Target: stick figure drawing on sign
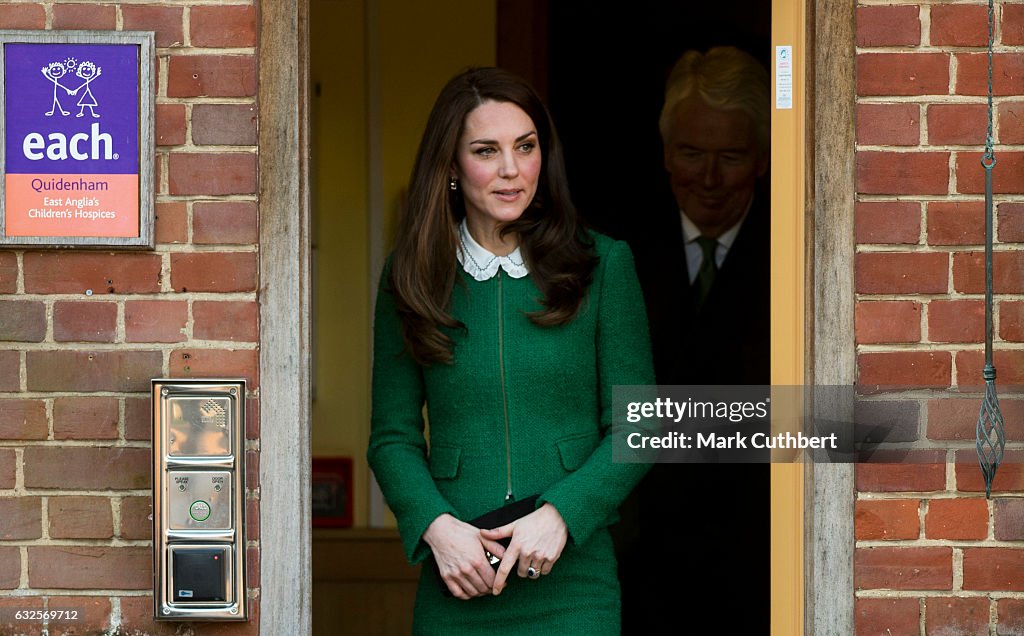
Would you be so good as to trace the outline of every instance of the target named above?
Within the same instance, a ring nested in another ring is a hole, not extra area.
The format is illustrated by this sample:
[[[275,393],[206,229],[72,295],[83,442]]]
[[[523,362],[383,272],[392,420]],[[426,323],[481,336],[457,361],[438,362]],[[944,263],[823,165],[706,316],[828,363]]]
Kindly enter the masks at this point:
[[[89,61],[85,61],[77,66],[76,75],[85,81],[80,86],[71,91],[71,95],[77,95],[84,87],[85,91],[76,104],[80,107],[80,111],[75,117],[83,117],[85,108],[88,107],[93,118],[98,118],[101,116],[93,109],[98,105],[89,85],[91,81],[97,78],[101,75],[101,68]]]
[[[41,69],[43,75],[54,84],[53,93],[53,101],[50,110],[44,114],[51,117],[57,109],[63,115],[68,115],[70,111],[65,111],[59,102],[57,88],[59,87],[65,90],[68,95],[72,91],[58,81],[66,74],[68,69],[62,62],[52,62]]]

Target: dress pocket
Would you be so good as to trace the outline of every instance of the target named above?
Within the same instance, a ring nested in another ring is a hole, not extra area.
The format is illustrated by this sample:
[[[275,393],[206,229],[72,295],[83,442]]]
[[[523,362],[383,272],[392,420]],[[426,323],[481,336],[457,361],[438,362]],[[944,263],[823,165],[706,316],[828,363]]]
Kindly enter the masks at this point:
[[[452,479],[457,476],[460,462],[461,449],[456,447],[437,445],[432,445],[430,449],[429,462],[429,468],[432,477],[436,479]]]
[[[597,433],[578,434],[556,441],[562,465],[569,472],[575,471],[583,465],[597,447],[599,439]]]

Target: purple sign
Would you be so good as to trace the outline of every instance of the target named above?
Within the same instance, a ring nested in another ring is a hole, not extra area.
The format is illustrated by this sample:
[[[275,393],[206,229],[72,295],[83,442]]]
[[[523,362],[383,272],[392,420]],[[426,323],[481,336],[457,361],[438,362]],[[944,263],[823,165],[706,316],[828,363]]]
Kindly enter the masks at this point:
[[[138,237],[140,233],[140,48],[137,44],[8,42],[3,43],[4,113],[4,235],[28,237]]]
[[[138,46],[98,45],[30,44],[9,43],[4,47],[6,87],[5,108],[6,173],[38,173],[43,166],[46,172],[114,174],[138,174],[139,93],[138,78],[139,71]],[[75,135],[86,135],[73,142]]]

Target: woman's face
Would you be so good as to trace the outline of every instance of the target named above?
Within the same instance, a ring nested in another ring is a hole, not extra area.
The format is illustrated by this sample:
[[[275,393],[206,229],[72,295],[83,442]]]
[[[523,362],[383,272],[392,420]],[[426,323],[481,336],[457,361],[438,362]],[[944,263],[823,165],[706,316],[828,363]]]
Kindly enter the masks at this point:
[[[490,235],[497,225],[517,220],[534,199],[542,163],[541,151],[534,122],[519,106],[508,102],[486,101],[467,115],[462,136],[458,142],[453,170],[463,194],[470,229]]]

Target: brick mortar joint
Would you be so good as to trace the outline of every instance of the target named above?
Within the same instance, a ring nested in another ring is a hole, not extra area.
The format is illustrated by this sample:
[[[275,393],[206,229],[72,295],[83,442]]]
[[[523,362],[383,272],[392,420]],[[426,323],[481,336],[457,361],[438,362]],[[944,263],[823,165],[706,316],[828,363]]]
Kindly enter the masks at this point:
[[[259,247],[257,243],[248,244],[162,244],[158,251],[152,252],[159,254],[240,254],[259,253]],[[183,199],[186,204],[205,201],[194,199]],[[179,292],[183,293],[220,293],[218,292]],[[243,292],[223,292],[227,293],[245,293]]]
[[[190,57],[207,57],[220,56],[243,57],[253,57],[258,63],[258,49],[254,46],[246,47],[242,46],[238,47],[212,47],[192,46],[190,43],[178,46],[156,47],[156,54],[164,56],[181,58]]]
[[[928,500],[921,498],[919,502],[917,511],[918,515],[918,540],[924,540],[926,537],[926,522],[928,506],[929,505]],[[856,546],[856,540],[855,542],[855,548]]]
[[[867,303],[879,301],[915,301],[921,303],[926,303],[934,301],[984,301],[984,294],[958,293],[930,293],[926,294],[904,293],[858,293],[855,297],[855,303]],[[1020,302],[1024,296],[1020,294],[998,294],[997,304],[1004,302]]]
[[[18,494],[25,497],[95,497],[99,498],[130,497],[152,497],[152,489],[118,490],[94,490],[90,489],[82,490],[56,490],[27,489]]]
[[[161,145],[160,148],[167,151],[170,154],[182,154],[186,152],[189,154],[258,154],[258,146],[254,144],[221,145],[213,144],[198,144],[187,140],[185,144],[169,145]],[[190,122],[187,126],[189,131],[192,131]]]
[[[971,105],[982,106],[987,106],[987,95],[947,94],[901,95],[878,95],[858,94],[856,98],[856,105],[905,105],[914,104],[930,106],[939,106],[956,105],[967,106]],[[1011,104],[1019,104],[1024,100],[1024,96],[1018,95],[993,95],[994,105]]]
[[[984,245],[980,244],[959,244],[955,245],[941,244],[882,244],[858,243],[854,245],[855,254],[865,254],[870,253],[879,254],[883,253],[902,254],[944,254],[977,253],[983,251]],[[1001,252],[1016,253],[1020,252],[1021,243],[994,243],[993,252]]]
[[[962,154],[983,153],[983,144],[943,144],[931,145],[923,144],[919,146],[903,145],[883,145],[857,144],[855,152],[870,152],[907,155],[923,154],[950,153],[955,161]],[[1010,152],[1017,153],[1024,153],[1024,144],[995,144],[994,150],[997,154]],[[978,197],[978,194],[953,192],[953,194]],[[993,128],[998,131],[998,126]]]
[[[983,391],[979,390],[971,391],[958,391],[946,390],[937,392],[932,389],[913,389],[915,390],[896,391],[881,393],[863,394],[856,397],[860,399],[871,401],[918,400],[918,401],[938,399],[938,400],[955,399],[980,400],[983,396]],[[1024,397],[1024,393],[1018,391],[1013,393],[1003,392],[1000,399],[1012,399],[1019,402]]]
[[[117,343],[124,343],[126,340],[126,302],[122,300],[116,301],[115,330],[114,338]]]
[[[151,343],[145,342],[133,343],[103,342],[17,343],[18,349],[25,352],[69,352],[92,353],[145,352],[171,352],[190,349],[209,350],[253,351],[259,350],[259,341],[210,341],[191,341],[175,343]]]
[[[134,294],[117,293],[113,294],[96,294],[90,297],[80,293],[45,294],[39,293],[12,295],[0,295],[0,300],[9,300],[41,302],[50,300],[59,301],[102,302],[117,302],[149,301],[156,300],[172,302],[176,300],[183,302],[190,300],[200,301],[249,302],[258,302],[258,295],[257,291],[241,292],[177,292],[173,291],[167,292],[154,292]],[[4,345],[13,343],[5,341],[0,343],[0,350],[4,349]]]
[[[963,442],[923,437],[924,438],[911,442],[900,442],[885,446],[884,450],[896,451],[903,450],[919,452],[930,451],[936,452],[941,451],[962,452],[976,449],[973,441],[963,441]],[[1006,451],[1024,451],[1024,441],[1012,445],[1007,444]],[[962,499],[971,497],[958,496],[954,498]],[[972,468],[977,468],[976,463],[971,463]],[[941,499],[946,497],[933,497],[932,499]],[[952,465],[969,465],[962,463]]]
[[[932,539],[900,539],[884,540],[873,539],[869,540],[855,540],[855,549],[887,548],[898,549],[925,548],[954,548],[954,554],[957,549],[1009,549],[1024,550],[1024,545],[1019,541],[1006,541],[982,539],[978,540]]]
[[[954,254],[983,251],[983,244],[967,243],[958,244],[932,243],[923,241],[918,243],[878,243],[864,242],[855,244],[855,253],[904,253],[937,252],[948,251]],[[993,250],[1013,252],[1015,246],[1018,252],[1024,241],[1003,242],[995,243],[994,247],[1003,245],[1005,249]],[[929,249],[917,249],[919,248],[931,248]]]
[[[132,540],[113,537],[108,539],[72,539],[64,538],[26,541],[15,541],[5,542],[5,544],[16,545],[20,547],[37,548],[64,547],[71,548],[75,547],[108,548],[152,548],[152,540]]]
[[[162,97],[167,98],[168,75],[169,57],[170,56],[155,54],[155,71],[157,78],[157,89],[154,97],[155,101]],[[121,7],[119,7],[119,12],[121,11]]]
[[[984,499],[984,492],[951,492],[941,491],[920,493],[911,491],[904,492],[890,492],[856,491],[856,501],[905,501],[924,500],[922,501]],[[1005,498],[1009,498],[1024,499],[1024,492],[1017,492]],[[1000,494],[998,498],[1004,498]]]
[[[54,333],[55,329],[55,310],[54,305],[56,301],[52,299],[44,299],[44,309],[46,324],[44,337],[41,343],[50,344],[55,344],[55,337]]]
[[[970,45],[956,44],[922,44],[918,45],[896,44],[889,44],[876,46],[855,46],[854,56],[879,54],[902,55],[922,55],[929,54],[933,55],[942,54],[953,56],[973,55],[980,56],[987,55],[987,44]],[[1024,52],[1024,44],[1005,44],[997,40],[993,50],[994,55],[1015,55]],[[995,4],[999,6],[999,1]]]
[[[126,441],[127,413],[127,398],[117,397],[118,411],[117,434],[118,440]]]
[[[860,343],[855,346],[858,353],[920,352],[945,352],[956,353],[977,351],[982,343],[944,342],[910,342],[906,343],[884,343],[876,344]],[[995,341],[1003,345],[1000,351],[1024,351],[1024,343]]]
[[[924,597],[918,599],[918,624],[919,634],[927,634],[927,621],[926,623],[927,603]]]
[[[22,399],[41,399],[71,397],[110,397],[124,400],[133,399],[147,399],[151,394],[147,391],[87,391],[74,390],[70,391],[44,391],[24,392],[18,391],[0,392],[0,396],[5,398],[10,397]],[[246,400],[254,399],[259,400],[258,389],[248,389],[246,393]]]
[[[155,105],[189,105],[193,106],[200,105],[221,105],[225,106],[236,105],[258,106],[257,96],[192,96],[188,97],[174,96],[155,96]]]
[[[875,203],[879,202],[896,203],[900,202],[925,204],[926,203],[942,203],[946,202],[957,203],[977,203],[985,201],[983,194],[965,193],[944,194],[940,195],[932,194],[881,194],[857,192],[855,203]],[[994,195],[994,202],[997,206],[1004,203],[1021,204],[1024,200],[1024,194],[1001,193]]]
[[[186,208],[186,237],[189,244],[193,244],[195,231],[194,225],[195,219],[195,210],[196,200],[190,200],[185,202]],[[187,134],[191,136],[191,123],[190,120],[187,124]],[[189,306],[190,316],[191,314],[191,302]]]
[[[53,28],[53,6],[52,2],[47,2],[43,4],[44,12],[44,27],[47,31]]]
[[[995,500],[989,499],[986,498],[986,540],[991,541],[996,541],[995,532]]]
[[[192,44],[191,39],[191,5],[187,5],[183,8],[182,15],[182,33],[184,41],[184,45],[190,48]]]
[[[164,293],[172,293],[173,291],[170,280],[171,266],[170,258],[171,260],[170,252],[160,252],[161,266],[159,277],[160,287],[160,291]]]
[[[184,329],[184,336],[190,341],[194,341],[195,320],[194,313],[194,306],[195,300],[189,299],[186,305],[186,321]]]
[[[19,589],[23,589],[25,590],[29,589],[28,551],[28,547],[20,547],[19,551],[20,565]]]
[[[927,115],[927,104],[923,102],[917,102],[917,114],[919,127],[918,134],[918,145],[922,147],[926,145],[928,140],[929,122]],[[922,226],[920,229],[923,236],[925,229],[922,222]]]
[[[1008,592],[977,590],[960,590],[955,592],[951,590],[892,590],[880,588],[856,589],[854,593],[856,598],[875,599],[935,598],[990,598],[994,600],[1010,599],[1011,600],[1024,599],[1024,592]]]
[[[49,523],[49,496],[42,496],[40,504],[41,512],[41,534],[40,541],[46,542],[51,541]]]
[[[926,342],[930,341],[929,325],[931,301],[923,301],[918,304],[920,308],[919,323],[919,328],[920,338],[922,342]]]
[[[160,4],[167,6],[208,6],[212,7],[227,6],[254,6],[253,0],[161,0]],[[137,5],[149,5],[154,4],[154,0],[120,0],[123,4],[128,6]],[[83,0],[48,0],[57,3],[65,3],[70,4],[81,3]],[[34,0],[24,0],[30,2]]]
[[[943,343],[909,343],[908,344],[896,343],[889,345],[884,344],[870,345],[864,344],[858,345],[858,355],[868,355],[886,353],[899,354],[922,353],[949,353],[954,360],[957,354],[964,355],[979,351],[979,343],[972,348],[952,348]],[[972,378],[964,384],[964,388],[973,388],[981,385],[980,378]],[[1011,343],[1017,346],[1013,348],[1003,347],[999,350],[1006,352],[1021,352],[1020,343]],[[955,377],[953,383],[947,387],[954,392],[959,390],[959,384],[955,382]],[[1008,444],[1013,444],[1015,440],[1011,440]],[[961,359],[961,367],[965,364]],[[966,365],[970,366],[969,360]]]
[[[963,560],[964,556],[963,549],[958,547],[953,547],[952,572],[952,583],[953,591],[963,591],[964,581]]]
[[[110,497],[109,502],[111,510],[111,530],[114,536],[122,540],[127,540],[123,538],[123,523],[121,505],[122,505],[123,497]]]
[[[171,203],[175,202],[198,203],[236,203],[240,202],[249,203],[259,203],[258,195],[254,193],[252,194],[220,195],[178,195],[162,194],[157,196],[156,203]]]
[[[152,444],[147,440],[123,440],[101,439],[94,440],[69,439],[65,440],[0,440],[0,449],[10,448],[14,449],[35,448],[46,448],[63,450],[77,448],[85,448],[101,450],[132,449],[151,450]],[[25,493],[43,495],[56,493],[59,489],[29,489],[23,488],[20,492]],[[132,492],[133,489],[112,491],[108,490],[80,490],[60,491],[61,495],[67,492]]]
[[[25,484],[24,473],[24,448],[15,448],[15,458],[16,464],[14,494],[17,496],[21,496],[25,493],[24,482]]]
[[[953,492],[958,492],[957,477],[956,471],[957,467],[955,460],[956,450],[948,450],[946,460],[946,490]],[[954,358],[953,369],[953,380],[955,383],[959,371]]]
[[[931,44],[931,15],[930,6],[924,5],[919,8],[919,17],[921,29],[920,34],[920,43],[923,47]],[[953,81],[951,77],[951,82]]]
[[[47,421],[47,440],[51,441],[55,440],[55,421],[54,414],[55,398],[47,398],[43,400],[44,404],[46,421]]]
[[[193,121],[194,103],[188,103],[185,107],[185,118],[184,139],[185,141],[183,145],[186,148],[195,148],[196,146],[193,139]],[[189,241],[191,242],[192,238],[191,233],[191,217],[189,217],[188,234]]]

